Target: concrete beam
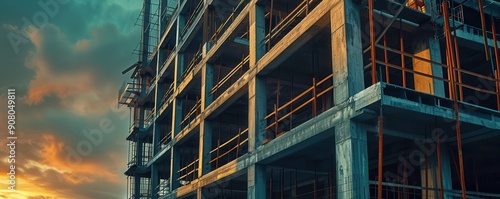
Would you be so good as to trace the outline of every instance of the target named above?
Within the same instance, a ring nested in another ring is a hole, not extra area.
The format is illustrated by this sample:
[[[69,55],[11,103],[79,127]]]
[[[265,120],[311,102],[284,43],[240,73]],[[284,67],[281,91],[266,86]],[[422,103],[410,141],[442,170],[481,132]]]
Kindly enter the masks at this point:
[[[316,117],[302,124],[268,143],[257,148],[252,152],[246,154],[210,172],[196,180],[191,182],[190,186],[183,186],[181,191],[177,192],[177,197],[179,197],[192,192],[199,188],[221,180],[238,176],[248,172],[248,167],[257,163],[265,164],[275,160],[279,159],[292,153],[307,145],[306,143],[315,143],[311,140],[321,139],[325,137],[332,136],[331,130],[344,121],[348,120],[353,116],[357,115],[357,112],[369,105],[374,103],[380,100],[380,85],[376,84],[355,95],[345,102],[334,107],[322,113]]]

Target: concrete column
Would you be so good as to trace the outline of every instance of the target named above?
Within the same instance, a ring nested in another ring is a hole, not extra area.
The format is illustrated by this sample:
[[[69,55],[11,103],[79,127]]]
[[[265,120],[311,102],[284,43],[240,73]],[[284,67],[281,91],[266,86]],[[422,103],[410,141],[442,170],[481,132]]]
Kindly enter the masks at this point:
[[[422,196],[424,199],[427,193],[430,198],[439,198],[440,178],[438,168],[437,155],[437,151],[434,151],[434,153],[429,155],[428,160],[428,167],[427,172],[425,168],[425,164],[421,165],[421,186],[424,187],[426,186],[431,189],[435,189],[435,191],[430,190],[427,192],[422,190]],[[443,182],[444,196],[445,199],[449,199],[454,198],[450,194],[445,191],[452,189],[451,166],[451,159],[447,144],[441,143],[441,161]],[[426,181],[426,173],[427,173],[427,182]]]
[[[212,122],[205,120],[201,122],[200,127],[200,131],[199,152],[199,165],[198,176],[201,177],[201,176],[206,174],[211,171],[210,163],[209,162],[211,158],[210,152],[212,148]]]
[[[201,109],[203,112],[205,108],[212,103],[213,99],[213,97],[210,93],[210,92],[213,87],[214,70],[214,66],[210,63],[206,63],[206,64],[202,69],[202,81],[201,90],[202,92],[201,96],[202,104]],[[208,51],[211,46],[211,43],[206,43],[205,46],[203,55],[205,56],[206,55],[206,51]]]
[[[138,167],[142,166],[142,147],[143,145],[141,140],[137,140],[136,145],[136,164]],[[134,177],[134,197],[135,199],[139,199],[140,197],[140,193],[141,177],[136,173]]]
[[[335,127],[336,163],[337,189],[337,195],[339,199],[356,198],[369,198],[370,194],[369,190],[368,161],[367,141],[366,134],[367,133],[362,124],[352,121],[346,121]]]
[[[261,5],[256,3],[256,0],[249,3],[255,5],[250,9],[249,14],[249,59],[250,67],[254,67],[257,62],[266,52],[266,46],[261,43],[265,37],[265,7]]]
[[[179,186],[178,178],[179,176],[178,172],[180,167],[180,148],[176,146],[175,146],[171,148],[171,155],[170,174],[170,188],[169,190],[173,191],[177,189]]]
[[[363,65],[361,34],[359,7],[354,4],[351,0],[346,0],[335,3],[330,13],[332,37],[332,57],[334,96],[334,101],[336,105],[345,101],[351,96],[360,91],[364,88]]]
[[[182,31],[186,24],[186,16],[185,16],[181,14],[179,14],[177,20],[177,39],[176,43],[177,45],[181,43],[182,39],[181,35],[180,35]],[[179,3],[180,6],[183,3]]]
[[[429,47],[431,60],[438,62],[442,62],[441,59],[441,54],[439,41],[438,41],[433,38],[428,38]],[[441,80],[435,79],[433,80],[434,86],[434,95],[442,97],[445,97],[445,86],[444,88],[445,83]],[[443,77],[443,71],[445,69],[441,66],[436,64],[432,64],[432,74],[437,77]]]
[[[134,194],[133,198],[136,199],[140,199],[140,193],[141,177],[140,178],[138,174],[137,174],[135,174],[134,179],[134,191],[133,195]]]
[[[158,194],[159,188],[158,190],[159,180],[159,176],[158,165],[155,163],[154,162],[151,166],[151,180],[150,185],[152,196],[151,194],[151,199],[158,199]]]
[[[249,90],[248,94],[249,98],[248,135],[248,149],[250,154],[259,146],[260,146],[265,137],[265,130],[266,122],[264,119],[266,112],[266,88],[265,79],[259,76],[257,76],[249,81]],[[256,66],[257,61],[267,52],[265,46],[260,43],[265,37],[265,10],[264,6],[257,4],[255,0],[249,3],[253,4],[249,14],[249,64],[251,68]],[[265,166],[254,164],[248,167],[247,172],[248,181],[247,188],[247,199],[266,199],[266,175]]]
[[[441,54],[439,41],[434,39],[433,35],[427,37],[428,45],[428,47],[430,51],[430,59],[436,62],[442,63],[441,57]],[[445,97],[445,86],[444,88],[445,83],[443,81],[436,79],[433,80],[434,91],[434,95],[442,97]],[[437,9],[436,1],[430,0],[425,0],[425,3],[426,13],[429,13],[432,17],[436,17],[437,12],[430,12]],[[437,77],[443,77],[443,72],[444,68],[440,65],[432,64],[432,74]]]
[[[175,136],[182,130],[181,127],[180,122],[181,124],[183,111],[182,109],[183,103],[182,99],[176,98],[173,101],[173,106],[172,111],[173,109],[172,122],[172,140],[175,140]]]
[[[330,12],[331,27],[332,35],[332,64],[333,70],[334,104],[341,104],[363,89],[364,85],[361,40],[361,33],[359,8],[350,0],[336,2]],[[363,125],[346,118],[344,122],[335,127],[336,163],[337,189],[338,198],[369,198],[368,173],[368,164],[366,131],[363,127]]]
[[[412,42],[413,54],[416,56],[432,60],[437,62],[441,62],[441,58],[439,46],[439,41],[434,40],[429,34],[429,36],[423,35],[425,36],[414,38]],[[444,97],[444,82],[441,80],[424,76],[422,75],[415,74],[414,80],[415,84],[415,90],[439,96]],[[423,61],[413,58],[412,61],[414,70],[423,73],[431,75],[438,77],[443,77],[443,67],[439,65]]]
[[[185,60],[185,54],[181,52],[178,52],[175,58],[174,78],[174,90],[177,90],[177,88],[182,80],[181,77],[184,71],[185,65],[186,65]]]
[[[248,167],[248,180],[247,184],[248,188],[247,193],[247,199],[265,199],[266,197],[266,175],[265,166],[257,164],[253,164]]]
[[[248,82],[249,89],[248,93],[249,101],[248,122],[249,132],[249,151],[251,152],[261,144],[265,137],[265,128],[266,122],[264,119],[266,112],[266,88],[265,79],[259,76],[257,76]],[[254,2],[251,2],[252,9],[250,9],[249,18],[250,23],[249,34],[249,61],[250,67],[255,67],[257,62],[265,53],[266,49],[260,42],[265,38],[265,7]]]

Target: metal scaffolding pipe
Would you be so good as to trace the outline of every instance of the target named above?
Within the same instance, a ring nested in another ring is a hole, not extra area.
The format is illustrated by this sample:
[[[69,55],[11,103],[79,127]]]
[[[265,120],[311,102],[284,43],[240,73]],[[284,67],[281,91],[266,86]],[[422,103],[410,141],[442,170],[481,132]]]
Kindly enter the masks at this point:
[[[442,199],[444,198],[443,185],[442,165],[441,162],[441,151],[439,135],[436,135],[436,147],[437,153],[438,169],[439,181],[440,185],[439,192],[439,198]]]
[[[500,77],[500,58],[498,50],[497,41],[496,30],[495,23],[495,22],[492,18],[492,23],[491,28],[492,26],[492,31],[494,47],[494,51],[496,67],[496,73],[495,80],[496,78],[497,98],[497,110],[500,110],[500,81],[499,83]]]
[[[381,113],[378,119],[379,131],[378,156],[378,192],[377,190],[378,195],[377,199],[382,199],[382,183],[383,163],[383,117]],[[385,36],[384,39],[385,41]]]
[[[402,52],[401,57],[401,66],[403,69],[401,72],[402,72],[402,84],[405,89],[406,87],[406,73],[404,69],[405,69],[406,68],[405,64],[404,45],[404,41],[402,29],[401,20],[400,21],[400,28],[399,32],[400,40],[400,51]]]
[[[484,45],[486,60],[489,60],[489,49],[487,41],[487,35],[485,21],[483,7],[482,0],[478,0],[478,4],[480,16],[481,18],[481,22],[483,37]]]
[[[443,7],[444,23],[445,27],[444,28],[447,46],[447,51],[449,51],[448,56],[450,57],[447,59],[451,60],[451,64],[449,68],[451,72],[452,93],[452,97],[454,104],[455,119],[456,123],[455,127],[457,140],[457,147],[459,159],[460,173],[460,181],[462,192],[462,199],[466,199],[466,192],[463,161],[462,148],[461,137],[460,126],[459,113],[457,97],[456,88],[455,81],[456,83],[455,74],[455,65],[454,52],[453,50],[449,23],[448,18],[449,18],[448,11],[448,0],[442,3]]]
[[[390,84],[390,81],[389,68],[387,64],[388,62],[387,44],[386,36],[384,33],[383,37],[384,53],[384,62],[386,63],[385,67],[386,77],[386,83]]]
[[[376,63],[375,40],[374,24],[373,17],[374,3],[373,1],[375,0],[368,0],[369,14],[369,21],[370,35],[371,55],[371,70],[372,84],[375,84],[376,82]]]

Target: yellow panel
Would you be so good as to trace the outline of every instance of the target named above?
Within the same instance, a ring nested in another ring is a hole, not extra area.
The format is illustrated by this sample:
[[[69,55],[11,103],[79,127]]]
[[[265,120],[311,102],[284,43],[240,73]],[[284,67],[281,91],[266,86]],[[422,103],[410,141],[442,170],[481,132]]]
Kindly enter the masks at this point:
[[[427,77],[422,75],[415,74],[414,76],[415,90],[431,94],[434,94],[434,89],[433,80],[431,77]],[[430,63],[420,60],[413,58],[412,61],[413,65],[413,69],[418,72],[427,74],[432,75],[432,68]],[[414,55],[420,57],[422,58],[429,59],[430,59],[430,53],[429,49],[425,49],[425,50],[419,52]]]

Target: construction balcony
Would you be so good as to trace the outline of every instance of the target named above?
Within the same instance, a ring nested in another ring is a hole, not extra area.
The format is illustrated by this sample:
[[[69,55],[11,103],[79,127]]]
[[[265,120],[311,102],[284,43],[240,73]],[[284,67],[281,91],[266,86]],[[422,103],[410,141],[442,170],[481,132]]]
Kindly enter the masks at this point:
[[[468,103],[464,96],[479,94],[493,96],[476,103],[471,102],[478,106],[493,110],[500,110],[500,97],[498,81],[498,70],[491,66],[491,62],[484,59],[487,55],[478,41],[483,41],[482,37],[477,35],[479,30],[466,24],[462,24],[454,30],[450,29],[448,36],[453,44],[449,47],[438,50],[438,46],[447,46],[445,36],[436,38],[433,46],[424,48],[416,47],[414,42],[420,42],[425,46],[428,38],[421,32],[415,32],[411,29],[407,29],[402,26],[395,28],[391,26],[383,35],[376,35],[374,41],[380,40],[374,44],[374,48],[366,48],[364,56],[365,66],[365,88],[376,82],[383,82],[401,87],[453,100],[452,89],[456,88],[456,94],[459,102]],[[455,66],[451,67],[451,61],[447,57],[450,50],[454,50],[453,59]],[[376,65],[372,66],[370,53],[373,49],[376,53],[374,57]],[[493,46],[494,40],[493,34],[487,33],[491,39],[488,45]],[[495,55],[493,47],[491,55]],[[449,19],[454,22],[454,17]],[[470,36],[475,33],[476,37]],[[475,37],[482,39],[474,40]],[[458,35],[464,36],[461,39]],[[452,77],[456,80],[451,81]]]
[[[286,1],[286,3],[278,0],[273,0],[265,2],[270,4],[266,6],[266,13],[265,17],[266,23],[266,34],[265,38],[261,43],[266,46],[268,51],[287,34],[298,24],[318,5],[323,1],[321,0],[313,0],[291,1]]]
[[[205,126],[205,135],[210,136],[205,143],[207,151],[205,155],[211,158],[206,160],[207,168],[206,172],[212,171],[217,169],[247,153],[248,151],[248,103],[246,99],[248,99],[248,95],[243,95],[230,104],[228,107],[213,115],[209,120],[205,120],[204,124]]]
[[[178,162],[173,164],[179,164],[174,166],[176,172],[174,178],[175,187],[184,186],[189,184],[194,180],[198,179],[199,175],[198,169],[199,167],[199,157],[198,153],[199,141],[199,132],[197,129],[196,131],[177,141],[174,147],[174,151],[178,156]]]
[[[124,81],[119,91],[118,92],[118,105],[123,105],[132,106],[140,92],[141,85],[137,83],[135,81],[131,83],[127,83]]]
[[[266,75],[265,79],[267,91],[266,115],[264,119],[266,123],[265,131],[266,137],[262,144],[266,144],[270,141],[278,137],[327,110],[333,107],[334,103],[333,98],[333,76],[331,64],[331,40],[328,34],[330,28],[325,28],[316,35],[316,39],[309,41],[282,63],[272,70],[264,71]]]

